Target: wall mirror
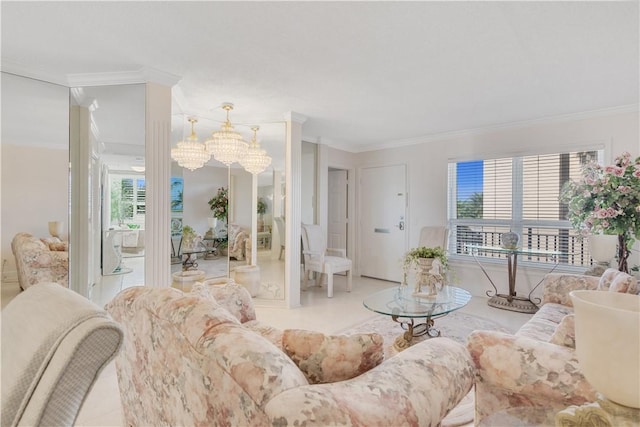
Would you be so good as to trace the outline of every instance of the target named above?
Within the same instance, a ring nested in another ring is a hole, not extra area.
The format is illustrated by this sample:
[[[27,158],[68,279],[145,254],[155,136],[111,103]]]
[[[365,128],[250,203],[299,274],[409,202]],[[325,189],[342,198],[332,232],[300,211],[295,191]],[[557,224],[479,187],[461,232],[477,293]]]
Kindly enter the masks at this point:
[[[8,73],[2,71],[1,86],[1,148],[2,152],[1,179],[3,208],[1,228],[3,272],[3,284],[15,283],[18,287],[15,261],[11,248],[11,241],[18,232],[27,232],[40,239],[49,236],[48,221],[58,221],[62,222],[61,239],[68,240],[69,222],[68,218],[69,202],[68,193],[69,171],[69,91],[67,87]]]
[[[259,286],[255,284],[252,293],[257,302],[264,301],[285,300],[284,273],[285,253],[280,250],[282,240],[277,230],[275,218],[283,219],[284,205],[284,187],[285,123],[258,124],[257,139],[272,158],[272,166],[256,177],[254,186],[254,176],[236,162],[229,167],[212,158],[202,167],[192,171],[172,161],[172,201],[174,197],[174,186],[181,189],[181,210],[172,208],[172,274],[187,269],[204,272],[206,279],[229,277],[242,280],[236,276],[236,268],[256,264],[260,269]],[[189,118],[195,118],[194,130],[200,142],[208,140],[213,132],[219,130],[222,121],[174,113],[172,121],[172,148],[191,133]],[[197,242],[192,254],[184,250],[184,230],[185,226],[196,235]],[[252,124],[233,123],[236,131],[242,134],[247,143],[253,138]],[[226,214],[216,218],[220,199],[223,195],[227,199]],[[255,228],[253,211],[254,199],[257,206],[255,215],[256,221]],[[252,258],[254,233],[256,258]],[[213,211],[210,203],[213,199]]]
[[[70,222],[70,272],[72,288],[99,303],[110,300],[120,289],[144,283],[145,231],[146,196],[144,147],[145,141],[145,85],[141,84],[127,85],[70,88],[70,124],[69,153],[71,169],[70,183],[71,205]]]

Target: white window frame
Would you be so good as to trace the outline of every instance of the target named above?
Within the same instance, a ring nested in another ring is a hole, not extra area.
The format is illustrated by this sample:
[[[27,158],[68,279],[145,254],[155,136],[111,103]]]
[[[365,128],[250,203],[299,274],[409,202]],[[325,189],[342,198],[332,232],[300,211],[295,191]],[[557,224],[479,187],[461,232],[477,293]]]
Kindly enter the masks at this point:
[[[523,220],[523,213],[523,158],[529,156],[555,154],[585,151],[598,151],[598,163],[604,164],[605,158],[605,144],[600,141],[582,145],[562,146],[555,150],[536,151],[490,155],[476,158],[466,158],[448,159],[448,224],[451,235],[449,241],[450,260],[469,261],[473,259],[472,255],[467,253],[457,253],[458,247],[457,234],[458,226],[480,227],[493,226],[500,226],[519,231],[527,228],[572,229],[571,223],[567,220]],[[512,220],[492,219],[473,219],[468,218],[460,219],[456,218],[457,212],[457,172],[456,165],[463,162],[492,160],[500,158],[512,158]],[[583,264],[560,263],[562,270],[584,270],[590,262],[588,255],[583,251],[582,255],[575,254],[583,257]],[[530,260],[522,259],[518,262],[524,266],[544,268],[556,263],[552,260]],[[493,254],[482,258],[483,262],[504,262],[498,259],[504,257],[500,255]]]

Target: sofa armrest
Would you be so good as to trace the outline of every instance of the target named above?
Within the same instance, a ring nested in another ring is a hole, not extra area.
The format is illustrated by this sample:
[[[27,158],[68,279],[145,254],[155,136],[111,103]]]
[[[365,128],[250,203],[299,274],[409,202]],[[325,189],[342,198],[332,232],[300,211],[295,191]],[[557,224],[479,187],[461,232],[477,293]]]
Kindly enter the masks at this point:
[[[568,293],[574,290],[594,290],[597,288],[600,278],[598,277],[575,274],[550,273],[545,276],[543,284],[543,295],[542,304],[549,303],[555,303],[567,306],[572,307],[572,303]]]
[[[446,415],[469,391],[473,384],[473,369],[469,355],[462,345],[445,337],[419,343],[386,360],[375,368],[355,378],[335,383],[302,386],[282,392],[267,403],[264,409],[273,425],[290,426],[296,425],[315,426],[338,425],[438,425]]]
[[[16,257],[16,261],[20,286],[24,289],[37,283],[50,282],[55,282],[65,287],[69,286],[68,282],[69,262],[68,252],[60,251],[38,250],[20,252]]]
[[[578,405],[595,400],[595,391],[580,372],[577,356],[574,349],[528,338],[492,331],[475,331],[468,336],[467,347],[477,369],[476,388],[476,409],[480,418],[498,410],[514,406],[552,406],[565,407],[571,405]]]

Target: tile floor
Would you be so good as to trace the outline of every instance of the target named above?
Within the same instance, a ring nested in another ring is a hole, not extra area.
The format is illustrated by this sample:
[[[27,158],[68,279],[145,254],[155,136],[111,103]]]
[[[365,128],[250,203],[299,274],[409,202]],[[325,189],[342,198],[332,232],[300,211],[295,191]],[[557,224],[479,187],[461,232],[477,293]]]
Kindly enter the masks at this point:
[[[353,291],[346,293],[346,277],[336,276],[333,299],[326,298],[326,287],[313,287],[301,293],[302,306],[294,309],[279,308],[256,305],[257,318],[281,329],[293,327],[320,331],[324,333],[334,333],[355,325],[375,315],[362,305],[363,298],[373,292],[396,285],[395,283],[360,277],[353,277]],[[112,362],[103,371],[89,395],[77,419],[76,426],[123,426],[122,413],[114,363]],[[485,297],[473,297],[469,304],[460,311],[489,318],[509,328],[516,330],[529,319],[530,315],[512,312],[493,308],[487,306]],[[2,287],[2,306],[6,305],[18,290]],[[108,290],[95,289],[103,298],[114,291]]]

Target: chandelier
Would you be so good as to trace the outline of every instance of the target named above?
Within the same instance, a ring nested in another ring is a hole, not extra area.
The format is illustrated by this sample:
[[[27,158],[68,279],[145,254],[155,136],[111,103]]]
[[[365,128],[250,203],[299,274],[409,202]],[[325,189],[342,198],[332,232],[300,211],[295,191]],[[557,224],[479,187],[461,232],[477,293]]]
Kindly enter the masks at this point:
[[[226,112],[226,120],[219,131],[213,132],[211,139],[205,142],[207,152],[211,154],[216,160],[221,162],[228,166],[235,162],[239,162],[246,154],[248,149],[247,143],[243,140],[241,135],[235,131],[229,120],[229,111],[233,109],[233,104],[226,103],[221,106]]]
[[[265,150],[260,148],[260,145],[257,140],[257,132],[260,128],[257,126],[252,127],[254,135],[246,154],[239,162],[242,167],[247,171],[253,174],[259,174],[266,170],[267,167],[271,164],[272,158],[268,156]]]
[[[191,135],[186,140],[178,142],[176,147],[171,149],[171,158],[177,162],[182,167],[184,167],[192,171],[201,167],[210,159],[210,154],[206,149],[204,144],[199,142],[196,134],[194,130],[194,125],[198,120],[194,118],[188,118],[188,120],[191,124]]]

